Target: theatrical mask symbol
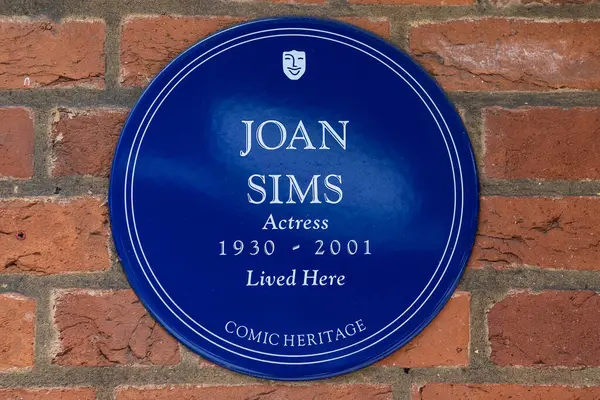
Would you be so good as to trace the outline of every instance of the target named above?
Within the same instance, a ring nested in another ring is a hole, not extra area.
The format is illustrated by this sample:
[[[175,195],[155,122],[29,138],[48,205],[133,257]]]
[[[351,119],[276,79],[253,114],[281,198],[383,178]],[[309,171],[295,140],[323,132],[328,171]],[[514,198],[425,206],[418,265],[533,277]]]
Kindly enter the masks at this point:
[[[302,77],[305,72],[306,68],[306,53],[302,51],[291,50],[283,52],[283,70],[286,76],[291,80],[298,80]]]

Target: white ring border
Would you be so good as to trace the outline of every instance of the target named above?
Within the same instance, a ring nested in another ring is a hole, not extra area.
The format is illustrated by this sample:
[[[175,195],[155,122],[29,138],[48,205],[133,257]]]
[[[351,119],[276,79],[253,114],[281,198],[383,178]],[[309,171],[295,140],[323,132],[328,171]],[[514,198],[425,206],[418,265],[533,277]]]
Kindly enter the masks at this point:
[[[132,215],[134,228],[139,247],[143,257],[156,282],[167,297],[184,315],[207,332],[227,343],[255,353],[280,357],[312,357],[340,351],[359,344],[377,335],[400,319],[419,299],[428,287],[438,271],[442,261],[445,257],[450,240],[453,234],[456,211],[456,179],[452,157],[447,141],[437,119],[423,98],[411,84],[395,70],[379,58],[355,46],[326,37],[311,35],[289,34],[272,35],[249,40],[231,46],[209,57],[197,65],[188,72],[172,87],[159,104],[147,123],[139,143],[133,166],[131,187]],[[423,291],[404,312],[388,325],[372,335],[346,347],[327,352],[309,355],[284,355],[259,352],[230,342],[209,331],[189,316],[175,303],[164,289],[156,277],[143,251],[135,223],[135,216],[133,206],[133,184],[137,159],[144,136],[154,116],[166,98],[185,77],[202,64],[221,53],[235,47],[252,41],[282,36],[300,36],[309,37],[336,42],[367,54],[387,67],[403,79],[421,99],[438,125],[448,151],[454,179],[454,187],[455,191],[453,220],[449,238],[443,255],[437,269]],[[275,362],[268,360],[262,360],[240,354],[215,343],[191,327],[176,314],[164,301],[148,277],[142,266],[142,270],[149,284],[166,307],[186,326],[201,337],[220,348],[246,358],[267,362],[298,365],[325,362],[349,356],[377,344],[399,329],[413,317],[424,305],[431,296],[443,278],[454,253],[461,231],[464,203],[464,189],[462,171],[455,143],[449,128],[441,113],[429,95],[416,80],[407,71],[381,52],[357,40],[332,32],[322,30],[303,28],[280,28],[260,31],[237,37],[212,48],[183,67],[167,84],[156,97],[142,120],[134,138],[127,165],[125,184],[125,202],[127,206],[127,179],[131,157],[139,132],[148,114],[160,96],[173,80],[189,66],[208,53],[230,42],[247,36],[281,30],[294,30],[320,32],[345,38],[360,44],[380,54],[389,60],[410,77],[419,87],[432,103],[443,122],[450,137],[458,163],[461,182],[461,201],[462,205],[459,226],[453,249],[443,273],[429,295],[412,315],[404,322],[378,341],[351,353],[331,359],[305,363],[293,363]],[[142,265],[132,240],[126,206],[125,210],[127,225],[131,242],[137,261]]]

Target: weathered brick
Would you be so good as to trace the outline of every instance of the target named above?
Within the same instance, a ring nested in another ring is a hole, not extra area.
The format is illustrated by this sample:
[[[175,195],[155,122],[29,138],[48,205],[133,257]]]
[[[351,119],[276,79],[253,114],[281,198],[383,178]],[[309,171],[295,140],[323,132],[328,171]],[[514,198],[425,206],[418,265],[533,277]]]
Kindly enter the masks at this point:
[[[417,395],[413,397],[413,400],[494,400],[502,399],[523,400],[593,400],[600,398],[600,387],[584,387],[580,388],[576,387],[558,386],[530,386],[506,384],[441,384],[426,384]]]
[[[518,292],[510,295],[493,306],[488,314],[489,336],[492,350],[491,359],[495,364],[545,367],[546,366],[600,366],[600,360],[600,295],[590,291],[546,291],[540,293]]]
[[[597,50],[600,46],[600,22],[590,21],[551,22],[515,19],[486,18],[473,20],[459,20],[444,22],[426,23],[413,27],[410,34],[410,48],[412,53],[421,64],[435,76],[446,90],[487,91],[543,91],[561,89],[600,89],[600,54]]]
[[[57,23],[47,20],[13,19],[1,18],[0,23],[0,41],[2,48],[0,55],[0,88],[10,89],[34,87],[71,87],[80,86],[94,88],[104,88],[104,57],[105,25],[103,21],[79,20],[67,20]]]
[[[35,300],[18,294],[10,293],[2,293],[0,296],[0,339],[0,371],[5,371],[20,368],[32,367],[34,363],[34,343],[35,321]],[[0,398],[2,398],[2,393],[0,390]]]
[[[345,385],[328,385],[319,384],[307,386],[271,386],[263,385],[241,386],[204,386],[200,387],[180,386],[160,387],[154,388],[148,387],[138,388],[132,387],[116,388],[116,400],[178,400],[183,398],[190,399],[232,400],[245,399],[275,400],[304,400],[308,399],[349,400],[392,400],[392,390],[390,386],[382,385],[349,384]]]
[[[242,18],[228,17],[211,17],[163,16],[149,16],[147,17],[136,17],[127,19],[122,27],[121,50],[121,84],[125,86],[145,85],[169,62],[190,46],[207,36],[221,29],[242,21]],[[148,40],[149,36],[153,40]]]
[[[475,4],[475,0],[349,0],[349,3],[354,4],[371,4],[394,5],[403,5],[442,6],[466,6]]]
[[[531,266],[558,269],[587,270],[600,270],[600,197],[572,197],[556,198],[534,197],[493,197],[482,197],[479,219],[479,226],[473,251],[469,264],[474,267],[489,265],[500,268],[508,267]]]
[[[31,273],[40,275],[73,272],[87,272],[105,270],[110,266],[108,253],[107,210],[102,201],[94,198],[84,198],[56,201],[34,198],[23,200],[8,200],[0,201],[0,273]]]
[[[384,38],[389,39],[390,35],[390,24],[388,18],[377,18],[373,17],[369,18],[361,17],[343,17],[338,20],[355,25],[361,28],[372,32]]]
[[[491,178],[506,179],[521,179],[525,178],[575,180],[600,179],[600,108],[589,108],[529,107],[514,109],[506,109],[495,107],[484,110],[485,154],[484,153],[485,175]]]
[[[34,129],[33,120],[33,112],[29,109],[17,107],[8,107],[6,108],[0,108],[0,176],[14,178],[31,178],[33,174]]]
[[[103,108],[93,109],[70,109],[60,108],[54,111],[54,115],[51,133],[51,145],[53,161],[51,167],[51,174],[55,176],[86,175],[102,177],[109,177],[113,154],[122,128],[127,116],[127,111]]]
[[[145,85],[165,66],[173,59],[186,49],[205,37],[221,29],[244,21],[244,19],[236,17],[184,16],[147,16],[127,19],[122,27],[121,58],[121,85],[126,86],[134,86]],[[390,34],[389,21],[385,18],[369,18],[350,17],[338,19],[371,31],[383,37],[388,38]],[[151,41],[146,39],[152,37]]]
[[[409,368],[416,368],[440,366],[467,366],[469,362],[469,337],[470,293],[457,292],[436,317],[419,335],[405,346],[378,363],[382,365]]]
[[[12,388],[8,389],[0,389],[0,399],[7,400],[96,400],[96,393],[94,389],[90,388],[22,388]]]
[[[147,312],[133,292],[129,290],[105,291],[93,291],[76,290],[59,292],[55,301],[54,320],[59,333],[59,349],[52,362],[61,365],[88,366],[129,365],[173,365],[180,362],[180,354],[178,344]]]

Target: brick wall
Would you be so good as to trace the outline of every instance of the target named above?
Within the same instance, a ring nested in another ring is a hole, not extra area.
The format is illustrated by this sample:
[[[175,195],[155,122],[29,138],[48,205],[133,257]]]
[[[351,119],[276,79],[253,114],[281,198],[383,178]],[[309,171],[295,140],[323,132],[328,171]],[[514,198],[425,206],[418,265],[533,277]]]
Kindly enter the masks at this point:
[[[600,65],[600,5],[593,0],[221,0],[0,0],[0,399],[128,400],[215,399],[394,399],[431,400],[462,399],[600,399],[600,283]],[[440,81],[462,113],[475,147],[481,176],[482,208],[475,250],[456,294],[432,324],[406,347],[375,365],[349,375],[318,382],[286,384],[264,381],[233,373],[204,361],[178,344],[152,320],[130,290],[112,249],[107,217],[107,179],[113,150],[125,117],[148,81],[174,56],[205,35],[239,21],[273,15],[312,15],[341,19],[374,31],[409,52]]]

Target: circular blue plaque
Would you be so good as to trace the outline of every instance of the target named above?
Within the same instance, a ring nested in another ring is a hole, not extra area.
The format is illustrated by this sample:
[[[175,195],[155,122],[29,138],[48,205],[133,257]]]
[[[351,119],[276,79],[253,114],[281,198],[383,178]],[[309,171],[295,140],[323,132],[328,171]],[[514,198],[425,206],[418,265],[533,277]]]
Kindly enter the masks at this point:
[[[385,357],[411,340],[432,320],[453,293],[472,249],[478,210],[478,187],[475,164],[468,136],[455,109],[434,80],[408,56],[376,36],[344,23],[306,18],[277,18],[246,23],[220,32],[196,44],[173,61],[150,84],[131,113],[117,146],[110,184],[110,215],[116,247],[131,285],[152,315],[176,338],[207,359],[236,371],[264,378],[291,380],[324,378],[355,370]]]

